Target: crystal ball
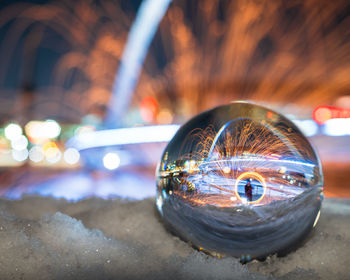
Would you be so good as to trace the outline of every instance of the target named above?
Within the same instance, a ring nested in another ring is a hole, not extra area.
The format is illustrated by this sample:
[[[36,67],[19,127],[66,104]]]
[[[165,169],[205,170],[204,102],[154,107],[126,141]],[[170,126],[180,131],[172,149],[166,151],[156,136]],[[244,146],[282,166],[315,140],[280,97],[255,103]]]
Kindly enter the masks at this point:
[[[193,246],[210,254],[220,256],[228,255],[240,258],[242,262],[264,258],[271,254],[284,255],[297,248],[315,226],[319,218],[322,199],[323,179],[321,164],[317,155],[307,139],[292,122],[280,114],[261,106],[244,102],[236,102],[228,105],[221,106],[197,115],[182,126],[166,147],[156,171],[157,188],[156,203],[161,219],[170,231]]]

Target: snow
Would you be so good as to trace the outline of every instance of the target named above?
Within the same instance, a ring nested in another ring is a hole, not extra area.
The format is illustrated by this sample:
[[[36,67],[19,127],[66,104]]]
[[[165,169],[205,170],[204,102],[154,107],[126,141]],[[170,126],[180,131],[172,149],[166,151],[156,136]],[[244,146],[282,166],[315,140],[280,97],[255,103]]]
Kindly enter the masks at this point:
[[[188,244],[166,231],[163,225],[159,220],[155,210],[155,204],[153,199],[134,201],[114,199],[107,200],[92,198],[73,203],[62,199],[58,200],[48,197],[25,197],[20,200],[0,199],[0,279],[166,279],[316,279],[345,279],[350,273],[349,263],[350,241],[350,201],[343,199],[326,199],[318,226],[302,247],[283,258],[273,256],[262,262],[255,261],[245,265],[240,264],[238,259],[227,257],[221,259],[207,255],[194,249]]]

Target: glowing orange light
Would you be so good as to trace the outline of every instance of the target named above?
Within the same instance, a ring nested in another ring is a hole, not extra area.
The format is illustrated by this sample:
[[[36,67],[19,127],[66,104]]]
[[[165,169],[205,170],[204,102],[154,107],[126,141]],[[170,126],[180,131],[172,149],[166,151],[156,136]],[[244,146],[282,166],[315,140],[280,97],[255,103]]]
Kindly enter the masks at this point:
[[[45,143],[42,148],[45,153],[46,153],[47,150],[51,148],[55,149],[59,149],[58,148],[57,144],[53,141],[48,141],[50,142]]]
[[[332,118],[332,113],[330,109],[328,107],[320,106],[315,109],[313,113],[313,119],[319,124],[323,124],[328,120]]]
[[[157,109],[158,104],[155,98],[151,97],[146,97],[141,101],[140,108],[140,112],[141,116],[145,121],[150,122],[154,120],[156,115]]]
[[[336,107],[328,106],[318,106],[313,112],[313,119],[319,124],[323,124],[330,119],[337,118],[350,118],[350,109]]]
[[[249,172],[245,172],[243,173],[239,176],[238,177],[235,184],[235,192],[237,197],[241,200],[242,200],[238,192],[238,183],[245,178],[249,177],[250,178],[254,178],[261,182],[263,186],[263,193],[260,198],[254,201],[248,202],[246,203],[251,204],[258,203],[262,200],[265,195],[266,189],[266,184],[264,179],[259,173],[250,171]]]
[[[161,124],[167,124],[171,123],[173,119],[173,115],[171,111],[167,109],[163,109],[158,113],[157,118],[157,122]]]

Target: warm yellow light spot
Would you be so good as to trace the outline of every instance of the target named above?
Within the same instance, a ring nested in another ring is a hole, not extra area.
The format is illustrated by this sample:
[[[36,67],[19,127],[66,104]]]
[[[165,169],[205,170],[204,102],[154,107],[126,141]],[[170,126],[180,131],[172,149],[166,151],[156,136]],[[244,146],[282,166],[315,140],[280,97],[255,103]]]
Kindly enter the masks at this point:
[[[157,118],[157,122],[161,124],[169,124],[171,123],[173,119],[173,115],[171,111],[167,109],[163,109],[158,113]]]
[[[225,166],[223,169],[223,172],[227,174],[231,172],[231,168],[229,166]]]
[[[257,203],[261,201],[263,198],[265,194],[266,190],[266,184],[264,179],[259,173],[250,171],[249,172],[245,172],[243,173],[239,176],[238,177],[235,184],[235,191],[236,195],[241,201],[243,200],[240,196],[238,192],[238,185],[240,181],[246,178],[253,178],[261,182],[263,186],[263,193],[260,198],[254,201],[248,202],[248,201],[245,203],[252,204]]]
[[[44,152],[48,152],[46,151],[51,148],[55,149],[59,149],[58,148],[57,144],[53,141],[48,141],[50,142],[46,142],[43,146],[42,148]]]

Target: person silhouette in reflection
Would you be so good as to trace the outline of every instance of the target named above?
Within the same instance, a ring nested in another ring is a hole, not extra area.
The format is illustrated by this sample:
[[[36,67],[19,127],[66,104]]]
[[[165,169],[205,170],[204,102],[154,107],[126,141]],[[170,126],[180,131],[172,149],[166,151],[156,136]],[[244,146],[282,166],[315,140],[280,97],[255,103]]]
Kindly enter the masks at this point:
[[[250,179],[247,179],[247,184],[245,186],[245,196],[247,197],[248,201],[252,201],[252,194],[253,186],[251,184]]]

